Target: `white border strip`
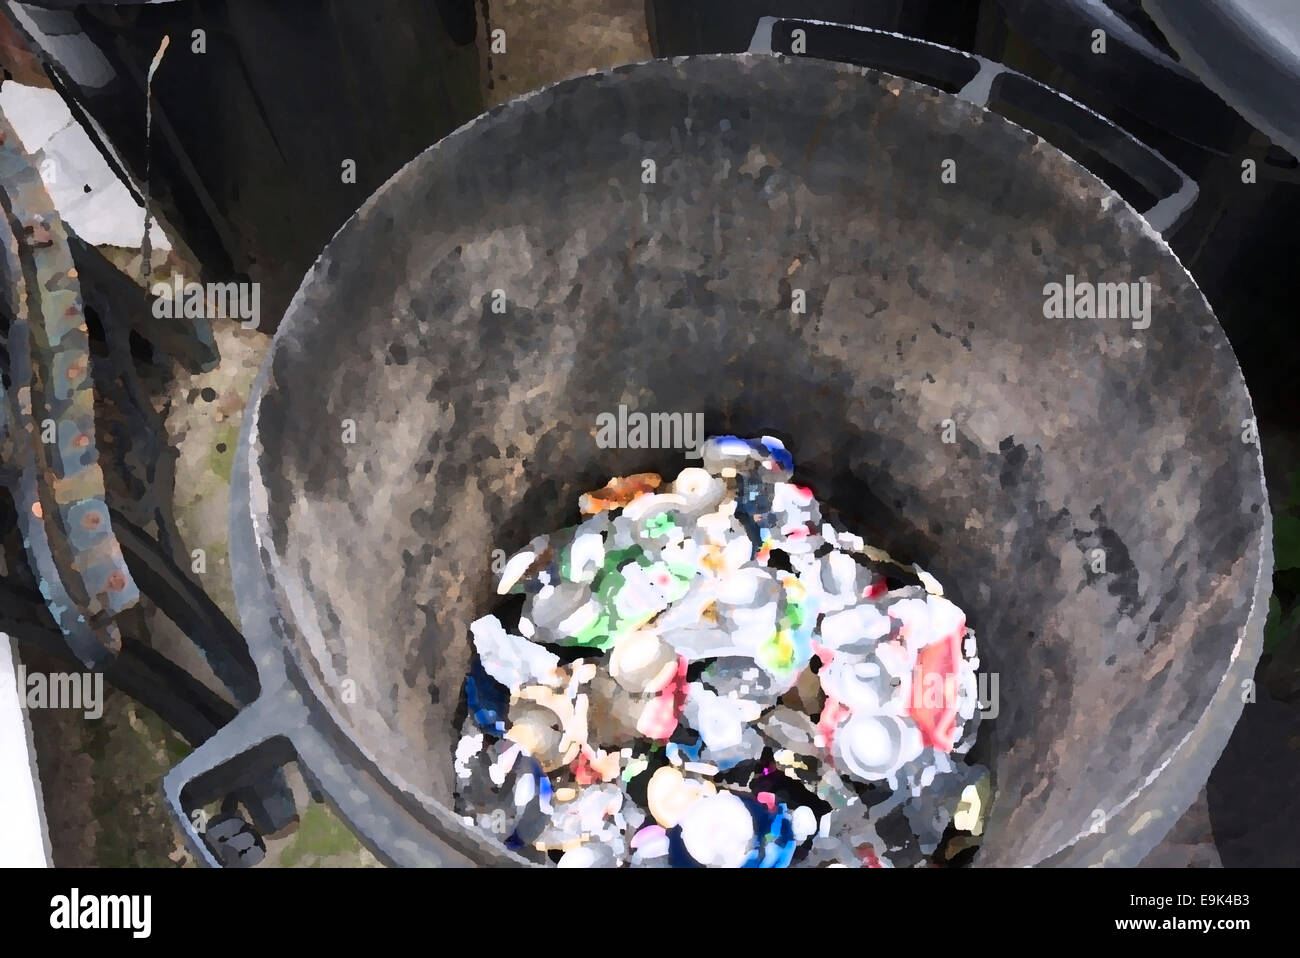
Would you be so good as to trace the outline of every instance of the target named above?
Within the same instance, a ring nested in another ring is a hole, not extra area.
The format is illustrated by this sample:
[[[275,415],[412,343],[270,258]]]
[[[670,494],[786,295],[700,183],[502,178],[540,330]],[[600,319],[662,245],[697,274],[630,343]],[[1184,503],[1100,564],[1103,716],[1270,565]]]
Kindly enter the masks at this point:
[[[13,641],[6,633],[0,632],[0,816],[4,817],[0,831],[0,867],[51,867],[52,860],[34,748],[27,716],[20,704],[15,666],[17,654]]]

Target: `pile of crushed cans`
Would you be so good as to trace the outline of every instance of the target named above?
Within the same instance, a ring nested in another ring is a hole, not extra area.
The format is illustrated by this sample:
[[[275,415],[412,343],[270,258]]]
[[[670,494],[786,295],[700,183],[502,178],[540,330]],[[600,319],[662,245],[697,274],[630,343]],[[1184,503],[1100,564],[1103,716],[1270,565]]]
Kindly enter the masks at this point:
[[[471,625],[474,654],[465,685],[465,721],[455,752],[455,812],[530,860],[567,866],[736,867],[900,867],[964,863],[978,845],[990,796],[987,769],[966,762],[978,721],[975,636],[935,579],[912,565],[908,585],[887,555],[825,521],[812,491],[793,482],[793,460],[780,440],[721,436],[703,444],[702,467],[685,468],[668,485],[652,473],[617,478],[579,500],[582,523],[535,539],[505,562],[497,593],[522,598]]]

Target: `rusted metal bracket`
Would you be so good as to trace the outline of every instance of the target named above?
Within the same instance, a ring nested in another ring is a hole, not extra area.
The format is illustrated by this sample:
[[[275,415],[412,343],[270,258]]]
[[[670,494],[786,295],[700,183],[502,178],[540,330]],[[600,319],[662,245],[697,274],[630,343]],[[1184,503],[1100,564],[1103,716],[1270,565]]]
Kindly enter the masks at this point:
[[[0,113],[0,202],[5,228],[0,230],[0,317],[5,325],[5,378],[0,403],[6,423],[1,432],[0,458],[11,467],[8,477],[28,557],[47,606],[75,655],[89,667],[101,666],[121,649],[121,637],[113,617],[137,603],[140,595],[113,534],[95,440],[95,419],[88,335],[78,281],[65,230],[36,169],[7,120]]]

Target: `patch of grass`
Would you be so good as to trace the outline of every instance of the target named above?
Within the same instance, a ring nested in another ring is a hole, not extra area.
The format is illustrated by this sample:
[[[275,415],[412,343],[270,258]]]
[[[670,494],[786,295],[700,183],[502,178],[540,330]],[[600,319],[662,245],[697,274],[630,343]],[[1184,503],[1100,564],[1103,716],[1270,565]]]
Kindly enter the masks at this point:
[[[236,422],[224,422],[215,431],[212,449],[208,456],[208,469],[226,483],[230,483],[233,464],[234,450],[238,439],[239,427]],[[216,447],[219,443],[224,446],[223,451],[218,452]]]
[[[229,558],[228,549],[228,543],[221,540],[209,542],[204,546],[206,554],[206,561],[209,572],[213,568],[211,567],[220,565],[221,560]]]
[[[97,835],[95,862],[101,867],[176,867],[169,856],[174,847],[172,824],[162,811],[157,784],[170,765],[190,751],[189,747],[152,712],[117,693],[107,703],[102,721],[88,723],[85,751],[94,759],[92,781],[94,790],[90,802],[92,812],[104,825]],[[121,822],[125,810],[129,817],[126,823]]]
[[[1282,571],[1292,569],[1300,569],[1300,515],[1287,512],[1274,516],[1273,528],[1275,571]]]
[[[1263,652],[1267,654],[1276,652],[1288,638],[1300,632],[1300,604],[1293,605],[1287,613],[1283,615],[1282,604],[1276,594],[1270,597],[1269,612],[1264,629]]]
[[[299,828],[281,857],[281,864],[286,867],[319,866],[322,859],[343,855],[356,856],[362,848],[359,841],[326,805],[314,803],[307,806],[301,814]]]

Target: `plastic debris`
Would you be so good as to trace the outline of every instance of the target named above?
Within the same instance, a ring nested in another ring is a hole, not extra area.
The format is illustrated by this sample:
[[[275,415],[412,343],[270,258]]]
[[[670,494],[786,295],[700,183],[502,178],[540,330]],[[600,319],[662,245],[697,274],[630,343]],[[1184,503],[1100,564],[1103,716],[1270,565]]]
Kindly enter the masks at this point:
[[[716,788],[709,782],[685,776],[675,768],[665,766],[657,770],[652,776],[647,786],[647,803],[650,814],[658,824],[666,828],[674,827],[690,807],[697,801],[708,795],[716,794]]]
[[[969,784],[964,787],[959,801],[953,814],[953,824],[957,830],[966,832],[975,837],[982,836],[987,813],[990,790],[989,776],[985,773],[973,784]]]
[[[703,444],[703,468],[686,467],[669,484],[652,472],[617,478],[579,499],[580,524],[535,538],[504,562],[496,592],[517,596],[517,619],[487,614],[470,625],[473,653],[465,683],[466,721],[453,756],[456,813],[527,858],[572,867],[908,867],[966,860],[984,829],[991,792],[987,770],[964,763],[978,726],[975,635],[935,578],[825,521],[813,490],[793,482],[794,461],[780,439],[720,436]]]
[[[686,853],[692,861],[704,866],[740,867],[746,863],[754,849],[756,838],[753,819],[749,809],[740,797],[728,790],[698,800],[686,809],[681,818],[680,839]]]
[[[513,692],[525,684],[551,681],[557,676],[559,660],[556,655],[522,636],[508,633],[496,617],[489,615],[475,621],[470,627],[475,650],[484,669],[492,678]]]
[[[652,491],[661,484],[662,479],[658,474],[646,473],[623,477],[614,477],[604,488],[583,495],[579,501],[579,511],[585,515],[592,515],[608,509],[620,508],[631,503],[636,497]]]

